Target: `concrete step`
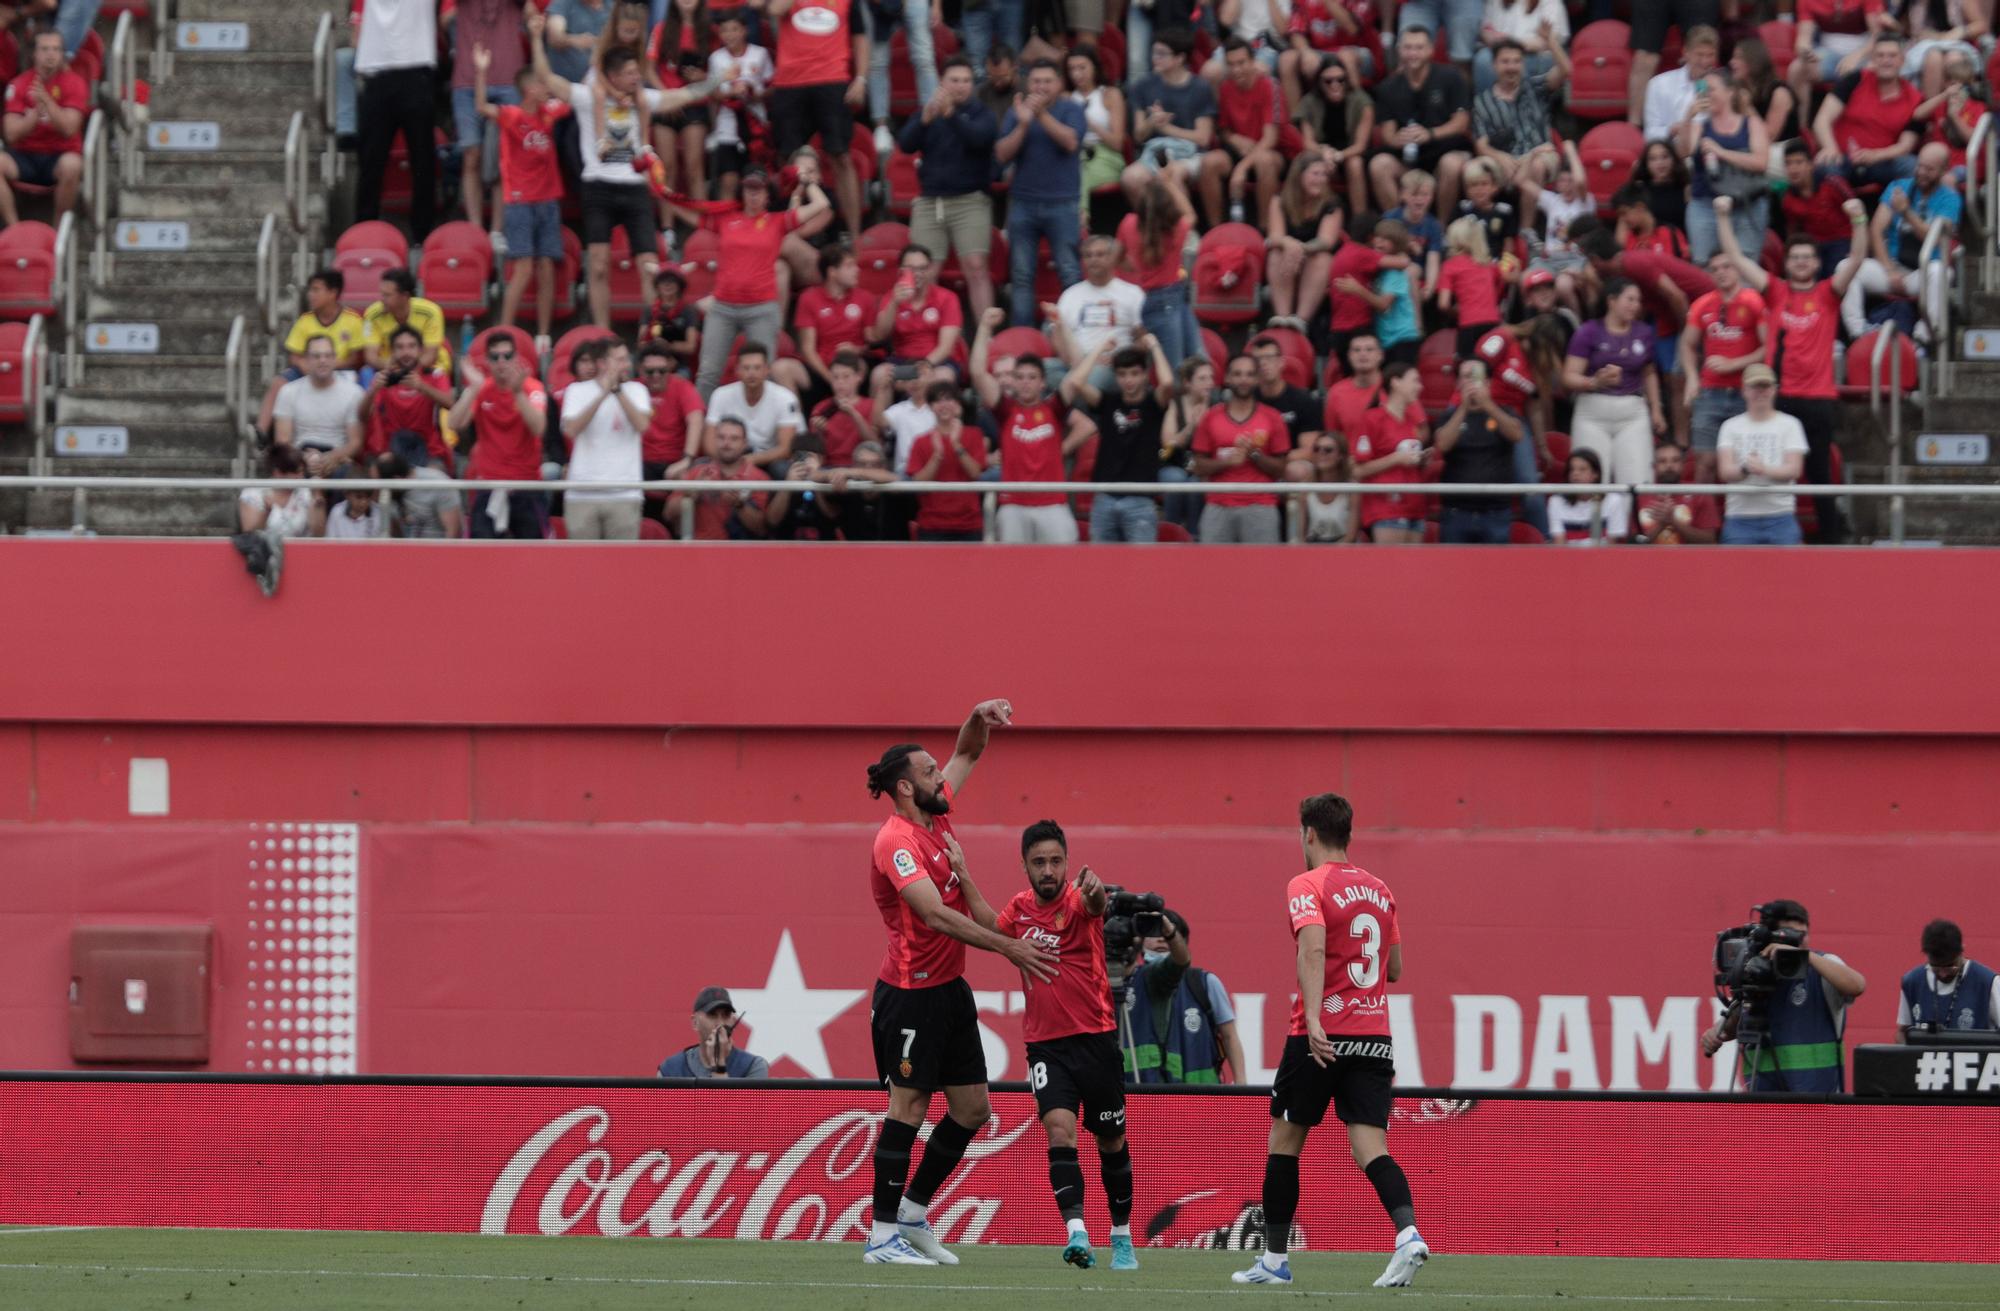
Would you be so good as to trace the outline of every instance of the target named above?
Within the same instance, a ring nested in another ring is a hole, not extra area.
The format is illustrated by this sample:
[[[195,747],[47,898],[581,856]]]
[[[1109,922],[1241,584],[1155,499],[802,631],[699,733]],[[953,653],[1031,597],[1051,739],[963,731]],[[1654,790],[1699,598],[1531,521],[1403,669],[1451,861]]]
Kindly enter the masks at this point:
[[[239,180],[222,189],[212,182],[164,181],[150,176],[145,182],[119,190],[117,204],[118,217],[140,219],[195,219],[216,217],[239,218],[254,214],[260,219],[265,212],[284,209],[285,197],[282,176],[274,180]],[[313,215],[324,215],[324,198],[315,193],[311,203]]]
[[[135,428],[159,424],[183,423],[226,427],[230,422],[229,407],[220,389],[156,389],[149,395],[135,396],[126,388],[100,379],[114,375],[101,375],[87,368],[83,383],[58,389],[55,399],[55,423],[60,424],[78,423],[121,424]]]
[[[103,355],[86,357],[83,380],[95,385],[116,385],[133,397],[141,399],[155,393],[167,393],[170,399],[162,403],[164,413],[172,414],[172,399],[189,392],[223,395],[227,386],[226,369],[220,352],[212,355]]]
[[[128,290],[95,290],[88,294],[84,316],[87,323],[156,323],[160,325],[159,354],[211,355],[219,359],[227,344],[227,333],[235,315],[256,316],[252,294],[246,286],[227,286],[219,290],[196,288],[177,290],[149,286]],[[84,337],[84,350],[89,353],[89,336]]]
[[[242,187],[272,186],[282,190],[285,164],[281,136],[258,149],[205,152],[148,152],[144,168],[145,186],[184,184],[205,186],[234,200]]]
[[[259,87],[272,91],[274,108],[282,110],[286,122],[294,110],[309,108],[312,82],[312,58],[309,37],[306,44],[293,51],[256,51],[242,54],[174,52],[171,77],[163,80],[150,73],[150,58],[146,75],[158,86],[183,81],[216,88]]]
[[[229,67],[229,60],[253,60],[254,55],[196,58],[183,52],[176,60],[174,74],[155,88],[150,103],[150,119],[155,122],[176,120],[213,121],[224,124],[223,145],[245,139],[250,130],[276,135],[281,143],[293,111],[304,110],[311,121],[309,62],[292,66],[285,80],[274,82],[223,82],[212,79],[214,74]],[[278,86],[289,87],[289,95],[277,93]]]
[[[1966,546],[2000,544],[2000,501],[1985,497],[1924,496],[1904,498],[1904,539]],[[1899,476],[1904,483],[1936,487],[1992,483],[1998,470],[1990,466],[1919,466],[1906,461]],[[1855,500],[1857,529],[1879,540],[1888,540],[1892,532],[1892,503],[1886,498],[1868,497]],[[1882,483],[1890,481],[1890,468],[1871,464],[1849,466],[1851,479],[1858,483]]]
[[[238,530],[235,496],[229,493],[181,493],[135,490],[92,490],[86,497],[86,526],[102,536],[224,536]],[[65,530],[74,523],[74,498],[69,491],[32,492],[27,499],[26,527],[41,530]]]
[[[255,295],[255,231],[250,238],[227,250],[204,250],[184,252],[152,251],[123,251],[116,258],[113,282],[119,291],[147,287],[179,290],[190,289],[219,291],[224,288],[242,288]]]
[[[235,435],[227,423],[205,423],[174,421],[126,423],[128,430],[128,454],[124,456],[89,457],[65,456],[56,461],[60,470],[81,474],[86,464],[92,466],[87,472],[113,474],[137,471],[139,466],[163,465],[177,462],[203,465],[205,475],[225,476],[239,446]],[[163,473],[163,469],[148,467],[146,472]]]
[[[109,243],[117,257],[118,276],[122,282],[129,260],[159,261],[172,268],[177,261],[189,261],[206,254],[227,254],[239,259],[247,266],[253,262],[263,216],[232,215],[183,220],[189,223],[189,251],[182,252],[121,250],[117,247],[115,230]],[[292,238],[280,207],[280,226],[283,231],[286,252],[292,248]],[[132,213],[128,206],[121,209],[120,220],[138,220],[141,216]]]
[[[1996,407],[1996,398],[2000,398],[2000,372],[1975,372],[1976,369],[2000,370],[2000,366],[1961,363],[1954,365],[1953,387],[1950,396],[1930,395],[1924,398],[1922,430],[1936,432],[1993,432],[2000,407]]]
[[[301,50],[309,52],[321,12],[331,12],[331,7],[306,0],[288,0],[284,3],[245,4],[240,0],[213,0],[209,3],[184,3],[175,5],[176,22],[247,22],[250,29],[250,51],[257,52]],[[344,12],[336,13],[335,39],[344,37]],[[176,39],[170,34],[169,43],[182,56],[193,52],[179,49]]]

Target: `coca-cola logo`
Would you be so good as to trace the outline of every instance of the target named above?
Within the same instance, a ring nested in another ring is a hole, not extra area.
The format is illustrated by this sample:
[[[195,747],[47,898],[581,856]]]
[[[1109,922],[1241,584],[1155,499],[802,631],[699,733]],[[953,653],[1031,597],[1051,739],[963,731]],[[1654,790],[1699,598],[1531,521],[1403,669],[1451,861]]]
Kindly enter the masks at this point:
[[[641,1150],[622,1164],[604,1144],[611,1135],[612,1118],[602,1106],[581,1106],[551,1120],[520,1145],[492,1183],[481,1214],[481,1234],[513,1233],[517,1209],[530,1207],[534,1232],[555,1237],[583,1227],[608,1237],[725,1235],[746,1239],[843,1241],[866,1234],[869,1223],[872,1154],[882,1114],[856,1108],[823,1119],[781,1152],[730,1150],[726,1144],[702,1143],[675,1153],[659,1146]],[[1029,1119],[1004,1132],[996,1118],[968,1147],[963,1164],[933,1203],[933,1225],[946,1240],[977,1242],[998,1214],[1002,1200],[970,1194],[954,1197],[975,1175],[980,1162],[1009,1148],[1034,1122]],[[524,1197],[530,1182],[546,1177],[538,1197]],[[546,1166],[561,1161],[551,1177]]]

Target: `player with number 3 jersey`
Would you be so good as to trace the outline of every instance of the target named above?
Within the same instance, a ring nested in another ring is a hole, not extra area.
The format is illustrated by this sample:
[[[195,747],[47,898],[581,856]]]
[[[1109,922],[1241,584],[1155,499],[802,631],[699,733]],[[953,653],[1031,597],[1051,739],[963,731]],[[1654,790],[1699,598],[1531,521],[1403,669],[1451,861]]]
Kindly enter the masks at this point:
[[[1029,983],[1025,996],[1024,1032],[1030,1081],[1048,1140],[1049,1179],[1068,1233],[1062,1259],[1083,1269],[1096,1263],[1083,1217],[1085,1186],[1077,1148],[1078,1115],[1097,1141],[1100,1170],[1111,1217],[1112,1270],[1132,1270],[1138,1267],[1130,1230],[1133,1178],[1126,1126],[1122,1063],[1106,965],[1103,918],[1109,901],[1105,887],[1086,865],[1072,882],[1064,831],[1052,820],[1043,820],[1027,828],[1022,835],[1022,862],[1030,888],[1016,895],[1001,911],[999,931],[1055,949],[1059,968],[1053,981]]]
[[[871,891],[888,933],[888,951],[873,993],[871,1027],[878,1072],[889,1090],[889,1106],[874,1149],[873,1226],[863,1254],[867,1264],[956,1265],[958,1259],[942,1245],[927,1223],[927,1206],[962,1159],[976,1131],[992,1117],[974,997],[962,974],[966,944],[1001,954],[1035,982],[1055,978],[1055,953],[1043,945],[996,932],[997,915],[977,890],[947,818],[994,728],[1011,722],[1011,703],[997,699],[977,705],[960,731],[952,757],[944,767],[915,743],[892,747],[867,770],[871,796],[891,798],[895,810],[876,835],[870,872]],[[934,1092],[944,1090],[948,1111],[935,1127],[913,1178],[909,1163]]]
[[[1307,871],[1289,881],[1286,910],[1295,944],[1298,989],[1290,1029],[1272,1091],[1270,1130],[1263,1193],[1267,1248],[1256,1264],[1231,1276],[1239,1284],[1291,1284],[1287,1253],[1299,1196],[1299,1158],[1310,1130],[1322,1121],[1330,1105],[1345,1126],[1354,1158],[1374,1187],[1397,1232],[1394,1255],[1375,1287],[1408,1286],[1431,1253],[1414,1225],[1414,1207],[1407,1177],[1387,1151],[1386,1132],[1391,1107],[1394,1066],[1386,987],[1402,974],[1401,934],[1393,895],[1382,881],[1347,860],[1354,814],[1346,799],[1327,792],[1300,802],[1301,838]]]

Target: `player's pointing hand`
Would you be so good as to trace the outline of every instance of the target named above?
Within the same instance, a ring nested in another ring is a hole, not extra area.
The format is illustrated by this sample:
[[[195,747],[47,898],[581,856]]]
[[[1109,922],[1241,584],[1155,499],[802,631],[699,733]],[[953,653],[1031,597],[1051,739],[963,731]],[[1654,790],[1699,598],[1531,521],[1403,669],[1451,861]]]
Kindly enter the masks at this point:
[[[1076,882],[1079,893],[1088,901],[1101,893],[1103,888],[1102,882],[1090,867],[1083,866]]]
[[[974,712],[990,727],[999,727],[1011,725],[1012,710],[1011,703],[1004,699],[992,699],[981,703],[974,708]]]

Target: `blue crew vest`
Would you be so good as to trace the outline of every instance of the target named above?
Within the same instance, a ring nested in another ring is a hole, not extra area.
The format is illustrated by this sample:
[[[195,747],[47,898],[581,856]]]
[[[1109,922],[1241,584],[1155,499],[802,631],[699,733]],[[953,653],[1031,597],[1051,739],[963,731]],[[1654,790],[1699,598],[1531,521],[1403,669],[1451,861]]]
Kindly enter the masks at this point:
[[[1146,991],[1143,975],[1150,966],[1141,968],[1130,979],[1124,1001],[1131,1029],[1132,1049],[1125,1054],[1125,1078],[1130,1082],[1142,1083],[1219,1084],[1220,1049],[1206,994],[1207,972],[1191,966],[1185,971],[1168,1003],[1166,1033],[1156,1032],[1151,994]]]
[[[704,1069],[698,1069],[691,1063],[691,1055],[697,1048],[689,1047],[665,1059],[659,1067],[658,1074],[660,1078],[692,1078],[713,1077]],[[756,1058],[750,1053],[741,1049],[732,1049],[727,1065],[727,1077],[737,1079],[746,1077],[751,1069]]]
[[[1754,1073],[1744,1066],[1745,1085],[1752,1091],[1776,1091],[1836,1093],[1844,1091],[1844,1057],[1839,1020],[1826,999],[1826,984],[1818,973],[1809,969],[1803,978],[1780,985],[1770,1004],[1770,1034]]]
[[[1963,1032],[1995,1029],[1991,1005],[1995,970],[1976,962],[1966,961],[1954,991],[1948,992],[1935,991],[1927,977],[1927,966],[1920,965],[1909,971],[1902,979],[1902,993],[1910,1011],[1912,1025],[1936,1024],[1940,1029]]]

